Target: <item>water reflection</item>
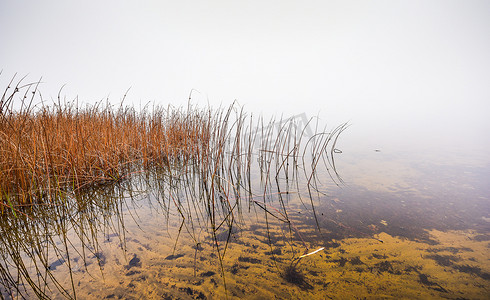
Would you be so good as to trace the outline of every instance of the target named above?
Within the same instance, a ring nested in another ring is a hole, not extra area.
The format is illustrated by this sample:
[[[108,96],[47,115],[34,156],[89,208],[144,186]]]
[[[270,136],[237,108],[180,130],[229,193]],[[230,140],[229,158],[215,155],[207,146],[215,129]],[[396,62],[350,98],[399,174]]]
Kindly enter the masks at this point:
[[[260,132],[246,126],[244,115],[240,113],[229,130],[226,119],[222,128],[214,129],[213,144],[217,146],[198,160],[169,160],[169,168],[156,168],[147,172],[135,172],[123,179],[80,190],[59,189],[59,193],[49,195],[57,198],[49,204],[42,202],[5,212],[1,217],[1,293],[3,298],[114,298],[147,297],[166,298],[205,298],[213,295],[218,297],[247,295],[243,285],[250,280],[243,276],[243,270],[253,271],[256,275],[264,273],[263,266],[277,275],[277,281],[291,283],[302,289],[311,289],[310,285],[296,268],[302,259],[318,242],[307,237],[308,232],[318,230],[318,222],[313,226],[306,226],[299,220],[292,221],[290,214],[290,203],[297,203],[312,214],[305,218],[317,220],[314,203],[324,194],[317,174],[327,175],[329,180],[337,178],[332,154],[337,139],[345,125],[328,132],[308,134],[295,123],[295,118],[259,126]],[[271,292],[263,276],[263,293]]]
[[[124,204],[121,200],[123,183],[117,188],[110,186],[102,187],[76,195],[76,199],[64,196],[62,205],[55,205],[49,204],[28,206],[14,218],[4,214],[1,218],[2,233],[0,239],[2,262],[1,266],[2,280],[2,293],[3,297],[11,298],[20,296],[46,298],[54,291],[66,297],[76,297],[75,283],[73,279],[73,271],[86,270],[87,266],[94,262],[90,260],[95,258],[95,263],[100,266],[104,264],[99,237],[105,232],[110,232],[124,234],[124,221],[121,213]],[[68,271],[61,275],[54,275],[65,265]],[[63,279],[67,277],[71,280],[67,286]]]
[[[64,205],[27,206],[16,218],[2,218],[0,273],[3,298],[33,298],[130,299],[135,298],[158,299],[269,298],[291,299],[376,297],[381,298],[465,298],[484,299],[488,294],[490,275],[490,261],[488,256],[490,224],[489,189],[487,179],[490,174],[489,166],[467,166],[420,162],[415,159],[381,151],[351,155],[347,148],[337,155],[335,164],[342,172],[345,184],[340,185],[332,159],[336,138],[344,126],[329,134],[312,135],[299,141],[294,139],[298,126],[281,122],[282,126],[267,126],[260,138],[242,143],[257,151],[236,151],[234,135],[221,137],[226,155],[220,155],[217,147],[208,161],[183,162],[175,161],[170,169],[135,174],[126,180],[64,196]],[[284,139],[273,137],[273,132],[289,132]]]

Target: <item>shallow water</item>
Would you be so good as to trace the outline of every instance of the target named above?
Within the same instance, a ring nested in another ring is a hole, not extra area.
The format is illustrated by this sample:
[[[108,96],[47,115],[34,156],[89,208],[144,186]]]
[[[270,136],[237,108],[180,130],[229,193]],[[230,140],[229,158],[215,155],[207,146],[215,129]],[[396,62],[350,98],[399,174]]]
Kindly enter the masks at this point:
[[[75,227],[67,231],[70,258],[63,251],[47,253],[50,272],[67,291],[70,296],[82,299],[213,299],[225,298],[278,299],[414,298],[485,299],[490,293],[490,187],[487,181],[490,176],[490,164],[430,160],[372,149],[363,153],[351,153],[347,151],[337,156],[337,168],[345,183],[336,186],[326,172],[318,174],[320,183],[314,196],[315,214],[308,198],[294,193],[283,195],[290,224],[277,219],[283,213],[276,194],[266,206],[268,213],[256,203],[244,205],[240,213],[236,212],[234,227],[221,226],[214,237],[205,218],[182,221],[177,211],[165,208],[158,199],[158,193],[146,193],[121,201],[119,213],[99,218],[105,222],[95,233],[97,239],[82,243]],[[51,298],[65,298],[52,284],[45,292]],[[298,259],[301,255],[323,247],[320,252]],[[63,250],[62,238],[56,242]],[[3,298],[12,297],[3,291]],[[71,290],[72,281],[76,294]],[[35,296],[27,290],[26,295]]]

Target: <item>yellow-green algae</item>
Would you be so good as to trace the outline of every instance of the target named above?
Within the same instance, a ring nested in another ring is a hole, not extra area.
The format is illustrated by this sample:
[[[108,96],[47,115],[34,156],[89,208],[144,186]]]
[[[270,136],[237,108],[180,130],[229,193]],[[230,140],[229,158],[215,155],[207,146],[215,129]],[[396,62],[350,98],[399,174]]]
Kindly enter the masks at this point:
[[[121,240],[117,237],[108,238],[102,246],[103,262],[101,271],[95,258],[89,259],[89,266],[74,273],[77,284],[77,296],[83,299],[207,299],[320,299],[354,299],[358,298],[377,299],[438,299],[486,299],[489,293],[490,258],[488,254],[489,242],[477,240],[478,233],[471,231],[430,231],[430,236],[439,243],[434,245],[399,238],[383,233],[376,236],[381,242],[372,238],[349,238],[329,244],[326,250],[302,259],[297,265],[298,271],[304,275],[305,283],[301,285],[290,283],[282,276],[286,267],[305,250],[301,241],[289,242],[285,239],[274,238],[282,234],[279,227],[269,226],[273,244],[269,244],[264,223],[258,222],[260,230],[236,232],[232,238],[223,261],[224,279],[212,240],[207,234],[202,234],[199,246],[190,240],[181,240],[173,252],[175,240],[165,233],[157,236],[141,232],[125,241],[125,258],[121,258]],[[135,256],[139,263],[131,266],[130,262]],[[321,246],[308,244],[311,251]],[[67,264],[57,267],[62,271]],[[67,277],[65,284],[70,284]]]

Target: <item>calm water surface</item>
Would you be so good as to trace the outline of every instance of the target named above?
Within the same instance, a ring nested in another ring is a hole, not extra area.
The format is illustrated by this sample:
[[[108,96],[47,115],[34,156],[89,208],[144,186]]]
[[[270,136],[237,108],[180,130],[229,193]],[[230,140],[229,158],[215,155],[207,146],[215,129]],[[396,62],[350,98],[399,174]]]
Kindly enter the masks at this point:
[[[314,212],[305,187],[300,187],[301,193],[281,194],[287,211],[281,208],[278,194],[267,195],[267,205],[259,205],[264,198],[257,194],[256,203],[246,204],[234,212],[234,225],[230,228],[225,224],[217,230],[215,239],[209,228],[209,223],[197,214],[183,222],[178,212],[162,203],[162,191],[140,187],[140,193],[132,191],[133,197],[126,196],[109,215],[92,218],[89,222],[102,222],[94,228],[86,227],[87,232],[80,234],[80,228],[67,228],[68,248],[62,239],[56,239],[57,247],[45,253],[51,274],[67,291],[64,295],[52,284],[43,291],[52,298],[76,297],[82,299],[220,299],[227,298],[264,299],[427,298],[462,299],[487,299],[490,294],[490,183],[490,164],[480,160],[442,158],[436,155],[394,152],[377,149],[361,149],[356,152],[344,149],[343,153],[336,155],[336,167],[344,182],[336,185],[326,172],[318,174],[318,183],[313,192]],[[322,248],[319,252],[299,259],[301,255]],[[30,273],[35,269],[33,263],[25,263]],[[2,296],[7,299],[14,296],[4,290]],[[26,294],[34,297],[34,293],[27,288]],[[281,219],[286,213],[290,223]],[[29,255],[24,254],[24,260],[29,261]],[[38,276],[52,276],[45,273]]]

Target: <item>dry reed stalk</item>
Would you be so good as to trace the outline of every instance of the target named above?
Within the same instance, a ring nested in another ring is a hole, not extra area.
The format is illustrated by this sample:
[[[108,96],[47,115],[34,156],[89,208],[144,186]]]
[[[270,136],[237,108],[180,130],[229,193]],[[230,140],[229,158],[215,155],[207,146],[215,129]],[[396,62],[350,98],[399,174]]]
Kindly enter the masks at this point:
[[[187,111],[170,107],[166,110],[156,107],[151,112],[145,109],[139,113],[132,108],[122,106],[117,110],[113,110],[110,104],[99,103],[83,108],[78,107],[74,102],[62,102],[60,98],[53,106],[45,105],[41,98],[41,104],[34,107],[31,104],[38,91],[33,89],[31,98],[28,102],[26,96],[33,85],[28,85],[18,109],[13,108],[15,97],[23,90],[18,87],[11,89],[7,88],[0,103],[0,198],[3,203],[0,207],[3,211],[7,198],[18,204],[32,203],[42,201],[53,201],[62,190],[75,191],[92,186],[122,180],[134,171],[147,170],[156,166],[169,168],[171,160],[185,162],[201,158],[207,154],[210,125],[206,113],[191,108]]]

